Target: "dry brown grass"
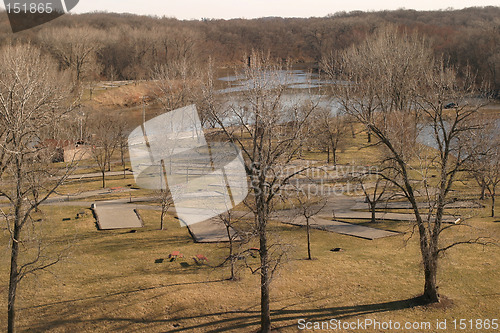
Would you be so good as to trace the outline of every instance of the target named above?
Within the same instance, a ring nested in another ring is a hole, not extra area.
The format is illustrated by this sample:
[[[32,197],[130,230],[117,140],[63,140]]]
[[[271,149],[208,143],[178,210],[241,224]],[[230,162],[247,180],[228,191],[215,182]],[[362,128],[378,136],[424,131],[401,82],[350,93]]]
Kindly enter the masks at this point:
[[[227,281],[228,267],[216,267],[227,254],[226,244],[194,244],[186,228],[169,216],[167,230],[160,232],[158,211],[140,211],[146,227],[134,233],[123,231],[97,231],[90,214],[83,219],[62,222],[63,217],[74,217],[81,208],[45,207],[47,235],[54,251],[63,246],[63,240],[75,238],[69,259],[48,271],[22,282],[18,306],[20,331],[81,332],[217,332],[221,331],[256,332],[258,328],[259,302],[259,279],[247,270],[241,270],[239,281]],[[296,332],[298,318],[321,321],[333,318],[348,320],[369,318],[381,321],[429,321],[433,323],[438,319],[468,318],[497,318],[500,302],[498,295],[500,249],[493,247],[469,246],[453,249],[442,259],[439,277],[440,291],[453,302],[445,307],[411,307],[411,298],[419,294],[423,283],[417,237],[405,244],[405,235],[370,241],[317,230],[312,230],[312,261],[304,260],[306,256],[305,229],[273,222],[270,227],[273,238],[291,245],[286,263],[279,269],[271,287],[273,325],[277,332]],[[500,234],[500,224],[488,218],[477,218],[473,224],[492,235]],[[186,257],[177,261],[156,264],[155,259],[164,258],[173,250],[180,250]],[[8,256],[6,251],[1,259],[0,280],[4,289],[7,280]],[[197,266],[191,258],[200,253],[208,256],[210,266]],[[390,222],[387,228],[403,231],[410,231],[406,223]],[[471,232],[459,229],[445,237],[467,237]],[[6,314],[4,310],[0,315],[0,329],[5,330]],[[0,306],[5,309],[6,290],[1,288]],[[344,252],[330,252],[333,247],[342,247]],[[6,244],[7,235],[3,232],[1,243]]]
[[[114,88],[109,88],[103,91],[98,91],[95,95],[91,104],[96,104],[100,106],[128,107],[130,106],[141,105],[143,96],[154,96],[157,90],[153,82],[138,82],[127,85]]]
[[[62,249],[68,240],[73,244],[68,259],[51,269],[22,281],[18,302],[20,331],[43,332],[257,332],[259,317],[259,277],[242,268],[239,281],[227,281],[229,267],[217,267],[228,253],[227,244],[195,244],[187,231],[169,214],[166,231],[159,231],[159,212],[146,210],[140,212],[146,227],[130,234],[127,230],[97,231],[90,212],[82,219],[74,220],[81,207],[42,207],[45,214],[43,225],[52,253]],[[368,318],[379,321],[430,322],[434,325],[437,319],[448,319],[448,329],[438,332],[454,332],[451,319],[493,319],[499,316],[500,252],[499,247],[465,246],[452,249],[442,258],[439,279],[440,292],[450,300],[440,306],[413,306],[412,299],[423,290],[423,280],[417,235],[407,241],[411,227],[407,222],[387,221],[375,227],[406,232],[404,235],[371,241],[312,229],[312,261],[305,260],[306,252],[305,229],[273,222],[269,226],[272,238],[290,245],[288,259],[280,268],[271,285],[272,319],[275,332],[297,332],[297,320],[324,321],[334,318],[351,321]],[[489,211],[486,207],[470,221],[475,229],[460,227],[443,235],[443,241],[467,238],[482,234],[500,238],[500,220],[485,217]],[[366,143],[366,136],[361,133],[339,153],[339,163],[371,164],[378,152],[372,148],[359,149]],[[5,330],[9,254],[6,248],[8,232],[0,228],[0,243],[5,246],[0,259],[0,310],[0,330]],[[97,178],[84,183],[69,182],[60,189],[69,192],[98,189],[101,181]],[[156,259],[166,259],[173,250],[181,251],[186,257],[173,262],[154,263]],[[109,186],[125,186],[132,181],[130,175],[124,180],[117,177],[109,177]],[[205,254],[209,259],[209,265],[197,266],[192,258],[195,254]],[[477,189],[470,191],[471,184],[459,184],[456,190],[477,196]],[[306,153],[305,158],[326,160],[326,154]],[[343,252],[330,252],[335,247],[343,248]],[[380,333],[386,330],[360,330]],[[70,216],[72,221],[61,221]],[[462,330],[469,333],[477,330]]]

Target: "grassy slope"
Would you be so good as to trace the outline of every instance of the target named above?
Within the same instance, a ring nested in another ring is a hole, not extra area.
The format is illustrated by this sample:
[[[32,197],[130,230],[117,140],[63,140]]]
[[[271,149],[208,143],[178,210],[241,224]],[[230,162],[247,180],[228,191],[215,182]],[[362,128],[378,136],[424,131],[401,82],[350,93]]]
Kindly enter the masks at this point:
[[[83,332],[121,331],[128,332],[191,331],[195,332],[228,331],[254,332],[258,329],[259,303],[259,279],[243,268],[240,273],[241,279],[235,282],[223,280],[229,275],[227,267],[215,268],[227,253],[226,244],[194,244],[186,228],[181,228],[171,216],[165,231],[159,231],[159,211],[140,211],[146,227],[134,233],[123,231],[96,231],[91,213],[78,220],[73,218],[83,208],[71,207],[43,207],[45,217],[44,228],[52,251],[56,252],[70,242],[72,246],[67,259],[53,268],[23,281],[19,293],[19,326],[22,331]],[[441,292],[452,300],[452,305],[444,307],[409,307],[408,299],[421,293],[423,282],[417,236],[406,242],[405,235],[371,241],[316,230],[312,231],[314,261],[304,260],[306,254],[305,229],[272,222],[271,228],[281,241],[292,245],[288,253],[288,259],[276,275],[271,287],[273,325],[281,332],[297,332],[297,320],[301,318],[317,321],[333,318],[349,320],[368,318],[384,321],[430,321],[434,324],[436,319],[453,319],[498,318],[500,276],[498,266],[500,250],[494,247],[465,246],[452,249],[442,258],[439,282]],[[364,142],[365,135],[359,134],[339,155],[340,163],[368,164],[372,159],[368,152],[358,149]],[[500,237],[500,224],[497,219],[485,218],[490,210],[486,208],[471,220],[474,226],[493,236]],[[0,308],[6,309],[9,252],[4,247],[0,261]],[[99,178],[82,184],[69,183],[62,188],[68,191],[99,189]],[[172,250],[180,250],[185,256],[183,260],[155,264],[155,259],[166,258]],[[394,230],[411,231],[407,223],[387,222],[376,226]],[[211,267],[195,265],[191,257],[199,253],[207,255]],[[470,229],[460,228],[444,238],[462,239],[471,235]],[[125,186],[133,180],[129,177],[125,180],[110,176],[109,186]],[[0,311],[0,330],[5,330],[7,311]],[[8,232],[0,228],[0,244],[7,244]],[[325,155],[310,153],[305,157],[325,159]],[[334,247],[344,248],[344,252],[329,252]],[[72,217],[71,221],[61,221],[66,217]]]
[[[82,208],[64,208],[46,207],[48,236],[53,248],[63,247],[65,240],[70,239],[73,245],[68,259],[52,269],[52,273],[44,272],[23,281],[19,302],[19,322],[22,330],[65,332],[123,331],[127,332],[148,331],[152,332],[186,330],[201,332],[224,330],[249,332],[257,330],[259,297],[258,278],[247,270],[241,270],[241,280],[234,282],[222,280],[228,276],[228,267],[215,268],[195,265],[191,257],[199,253],[206,254],[212,267],[222,261],[227,250],[223,244],[194,244],[186,230],[170,217],[167,230],[159,232],[158,212],[146,211],[141,213],[147,227],[134,233],[123,231],[96,231],[90,213],[83,219],[74,220],[74,215]],[[279,232],[283,242],[292,244],[287,260],[276,276],[272,286],[272,305],[274,325],[283,332],[295,332],[298,318],[315,320],[372,318],[377,320],[410,321],[433,321],[446,318],[493,318],[498,315],[500,300],[498,296],[500,249],[491,247],[467,246],[451,250],[441,261],[440,290],[453,301],[453,305],[446,308],[409,308],[406,300],[420,293],[423,281],[419,265],[420,261],[416,236],[405,245],[405,235],[372,241],[315,230],[312,231],[314,261],[303,260],[306,254],[304,229],[280,224],[271,224],[272,233]],[[500,232],[500,224],[486,218],[477,218],[474,224],[497,236]],[[178,261],[155,264],[155,259],[164,258],[173,250],[180,250],[186,256]],[[0,279],[7,282],[8,254],[1,258]],[[408,232],[408,225],[393,222],[389,228]],[[1,291],[0,307],[5,308],[6,290]],[[1,331],[4,327],[6,314],[3,310],[0,314]],[[340,246],[346,251],[335,253],[328,250]],[[459,230],[457,236],[468,236],[467,230]],[[6,244],[6,232],[2,233],[1,243]],[[73,217],[71,221],[62,222],[63,217]]]

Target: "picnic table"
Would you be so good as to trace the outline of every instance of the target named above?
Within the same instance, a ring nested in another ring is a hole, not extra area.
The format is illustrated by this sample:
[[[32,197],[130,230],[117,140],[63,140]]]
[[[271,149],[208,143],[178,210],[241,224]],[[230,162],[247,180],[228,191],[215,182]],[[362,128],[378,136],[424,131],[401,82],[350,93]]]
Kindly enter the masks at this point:
[[[205,256],[201,254],[198,254],[193,257],[193,258],[197,264],[202,264],[208,262],[208,258]]]
[[[181,251],[172,251],[174,252],[170,253],[168,257],[173,260],[178,259],[176,258],[181,258],[184,256],[179,252]]]
[[[255,247],[251,247],[250,249],[249,247],[250,255],[254,258],[256,258],[256,252],[257,254],[260,250],[260,248]]]

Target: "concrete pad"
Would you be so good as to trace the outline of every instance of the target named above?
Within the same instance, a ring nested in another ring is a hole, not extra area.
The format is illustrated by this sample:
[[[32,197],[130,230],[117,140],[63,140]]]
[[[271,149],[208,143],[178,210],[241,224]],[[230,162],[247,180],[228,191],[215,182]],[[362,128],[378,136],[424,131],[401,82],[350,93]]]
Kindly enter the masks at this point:
[[[445,205],[445,209],[466,209],[481,208],[485,206],[477,202],[471,201],[456,201]],[[377,205],[377,209],[411,209],[412,207],[410,203],[405,201],[406,202],[381,202]],[[356,210],[365,209],[369,209],[368,203],[362,202],[356,202],[356,205],[351,209]],[[419,208],[427,208],[430,204],[426,202],[419,202],[418,205]]]
[[[331,221],[319,218],[315,218],[313,222],[310,219],[310,224],[311,228],[328,231],[361,238],[370,240],[388,237],[392,236],[401,235],[397,232],[384,230],[367,227],[343,222],[335,221]],[[297,218],[289,222],[284,222],[284,223],[301,226],[305,226],[306,224],[305,218]]]
[[[358,211],[361,210],[366,210],[369,208],[368,204],[364,202],[364,197],[351,197],[339,196],[334,199],[333,205],[336,219],[371,219],[371,212],[367,211]],[[402,213],[382,212],[378,211],[376,214],[376,220],[390,220],[411,221],[415,221],[415,216],[411,213]],[[442,219],[443,223],[454,223],[460,216],[444,215]],[[400,203],[394,202],[395,206],[402,205],[399,207],[404,207],[408,203],[402,202]],[[377,206],[378,209],[383,209],[385,206],[384,202]],[[424,219],[427,215],[423,215]]]
[[[392,220],[407,221],[411,221],[409,222],[415,221],[415,215],[411,214],[400,213],[396,213],[376,212],[376,220]],[[353,211],[349,213],[336,213],[334,218],[341,219],[371,219],[371,212]],[[444,215],[442,219],[442,223],[453,223],[459,218],[454,216]],[[423,218],[426,218],[427,215],[422,214]]]
[[[122,229],[131,228],[139,228],[143,227],[142,221],[136,211],[134,206],[123,204],[114,204],[110,202],[98,202],[94,210],[97,218],[97,222],[100,230]]]
[[[222,221],[217,218],[214,218],[187,226],[195,242],[200,243],[208,243],[229,242],[229,236],[228,238],[226,227]],[[241,240],[239,236],[235,237],[235,230],[231,228],[230,231],[231,235],[235,241]]]

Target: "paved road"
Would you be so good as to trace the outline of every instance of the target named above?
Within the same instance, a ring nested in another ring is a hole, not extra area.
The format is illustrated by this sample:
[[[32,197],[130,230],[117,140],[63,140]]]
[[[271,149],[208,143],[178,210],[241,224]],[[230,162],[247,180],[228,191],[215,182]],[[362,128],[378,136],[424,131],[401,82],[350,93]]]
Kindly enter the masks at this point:
[[[368,239],[373,239],[395,235],[398,233],[337,221],[335,219],[371,219],[371,213],[357,210],[369,208],[362,197],[356,197],[340,195],[329,196],[325,206],[316,217],[316,221],[313,226],[315,228]],[[130,203],[128,198],[106,201],[98,201],[96,210],[99,220],[100,229],[135,228],[139,228],[143,226],[135,210],[140,209],[160,210],[161,207],[137,204],[137,201],[145,202],[154,200],[154,197],[144,197],[140,198],[133,198],[134,203]],[[217,217],[213,219],[189,226],[189,230],[196,242],[225,242],[229,240],[225,226]],[[109,189],[90,191],[69,197],[71,201],[65,196],[57,196],[49,199],[45,204],[69,205],[90,207],[91,203],[83,200],[89,196],[104,195],[111,193]],[[305,221],[297,216],[297,210],[284,210],[276,213],[273,217],[287,223],[298,225],[305,225]],[[380,220],[384,219],[414,221],[414,214],[376,212],[376,218]],[[391,203],[392,208],[407,208],[407,203]],[[444,216],[444,222],[453,222],[458,218],[455,216]],[[246,214],[248,219],[251,214],[240,212],[235,212],[236,216]],[[79,176],[92,177],[93,173]],[[134,191],[130,189],[122,189],[126,191]],[[233,236],[235,231],[231,230]]]
[[[445,205],[445,209],[462,209],[481,208],[486,207],[480,203],[473,201],[456,201]],[[388,202],[386,203],[381,203],[377,205],[377,208],[386,209],[412,209],[410,202]],[[357,203],[353,209],[367,209],[369,204],[362,202],[364,203]],[[419,208],[424,208],[424,209],[429,207],[429,203],[423,202],[419,202],[418,205]]]
[[[75,180],[75,179],[79,180],[80,179],[91,178],[95,178],[102,177],[102,173],[98,172],[94,173],[74,174],[68,176],[67,179]],[[112,176],[123,176],[123,171],[111,171],[105,173],[105,177]],[[127,170],[125,173],[127,175],[133,175],[133,173],[132,172]]]
[[[138,190],[127,188],[121,188],[117,191],[107,188],[102,189],[89,191],[76,194],[68,195],[54,195],[47,199],[43,204],[48,204],[68,202],[77,202],[83,199],[96,196],[107,195],[113,193],[132,192]]]

